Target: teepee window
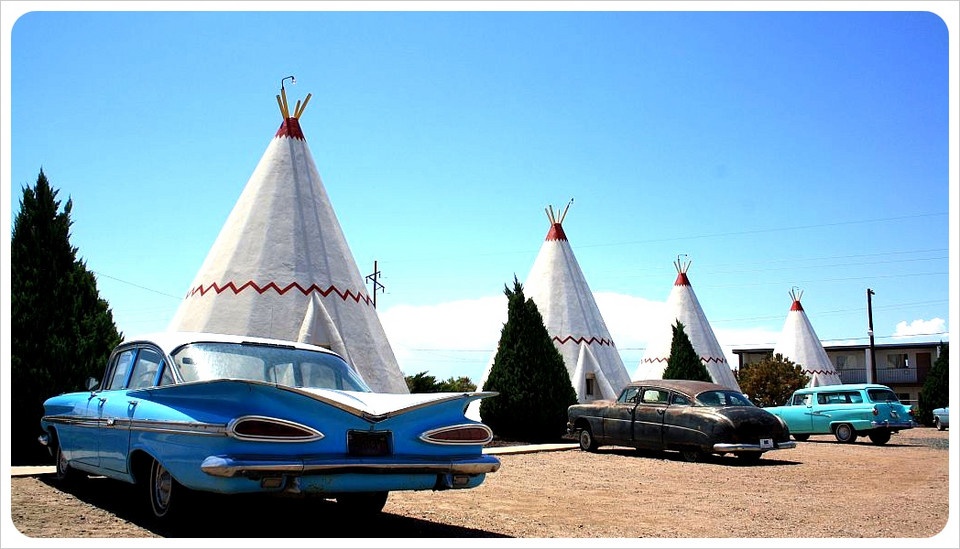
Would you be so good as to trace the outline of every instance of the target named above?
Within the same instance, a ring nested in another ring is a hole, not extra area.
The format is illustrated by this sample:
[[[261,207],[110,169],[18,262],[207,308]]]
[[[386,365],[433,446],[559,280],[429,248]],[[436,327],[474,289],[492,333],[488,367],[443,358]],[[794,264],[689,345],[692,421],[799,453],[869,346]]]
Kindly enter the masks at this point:
[[[586,375],[585,380],[586,384],[585,391],[586,396],[595,396],[595,387],[596,383],[595,378],[595,374],[590,373]]]

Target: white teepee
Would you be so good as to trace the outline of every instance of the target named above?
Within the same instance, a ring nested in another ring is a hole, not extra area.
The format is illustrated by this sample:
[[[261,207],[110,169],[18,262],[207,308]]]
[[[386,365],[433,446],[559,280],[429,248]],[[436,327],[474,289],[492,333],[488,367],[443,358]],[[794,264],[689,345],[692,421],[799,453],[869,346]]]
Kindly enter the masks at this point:
[[[200,331],[267,337],[305,342],[327,347],[342,355],[376,392],[408,393],[406,384],[330,202],[298,121],[311,96],[297,104],[291,117],[282,85],[277,97],[284,120],[247,183],[168,328],[179,331]]]
[[[701,307],[689,281],[687,274],[691,261],[683,261],[679,259],[673,264],[679,273],[666,303],[665,316],[659,324],[649,340],[643,356],[633,376],[633,380],[661,379],[670,356],[673,336],[672,326],[679,320],[684,326],[684,330],[711,377],[713,382],[740,391],[739,386],[720,345]]]
[[[790,292],[792,303],[783,328],[773,351],[774,355],[780,354],[802,367],[805,373],[811,377],[807,387],[842,384],[840,377],[815,332],[800,302],[802,292],[792,288]]]
[[[579,403],[600,399],[616,399],[622,389],[629,381],[629,375],[614,344],[590,289],[575,257],[562,227],[562,223],[569,208],[569,203],[559,217],[555,216],[552,206],[548,208],[547,215],[550,221],[550,229],[524,285],[524,294],[535,302],[550,336],[562,356]],[[489,374],[492,363],[492,358],[477,388],[481,390]]]

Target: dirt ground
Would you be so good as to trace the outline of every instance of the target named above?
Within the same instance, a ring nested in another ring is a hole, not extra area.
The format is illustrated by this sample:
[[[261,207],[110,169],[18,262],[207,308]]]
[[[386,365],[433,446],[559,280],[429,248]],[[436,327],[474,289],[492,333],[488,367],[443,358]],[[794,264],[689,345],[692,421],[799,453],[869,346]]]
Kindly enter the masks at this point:
[[[50,475],[12,478],[11,520],[21,534],[36,538],[99,538],[183,537],[224,538],[880,538],[928,538],[942,532],[948,520],[948,433],[920,427],[894,436],[886,446],[876,446],[863,439],[847,446],[835,442],[832,437],[816,436],[792,449],[768,453],[758,465],[743,465],[731,456],[717,457],[703,463],[685,463],[676,452],[643,453],[623,448],[603,448],[593,454],[576,450],[500,456],[502,467],[475,490],[392,493],[382,515],[361,522],[339,514],[334,503],[294,499],[219,497],[206,499],[197,517],[169,530],[152,527],[140,510],[142,495],[127,485],[103,478],[91,478],[74,487],[61,489]],[[941,547],[944,537],[926,540]],[[945,534],[955,543],[958,534]]]

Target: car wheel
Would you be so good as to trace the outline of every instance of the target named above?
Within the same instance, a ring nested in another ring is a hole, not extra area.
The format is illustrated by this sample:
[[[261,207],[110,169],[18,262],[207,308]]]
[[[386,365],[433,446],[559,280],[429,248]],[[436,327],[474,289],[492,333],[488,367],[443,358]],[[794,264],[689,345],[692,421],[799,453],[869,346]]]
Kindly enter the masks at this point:
[[[180,483],[176,481],[167,469],[156,460],[152,460],[149,475],[146,481],[147,485],[147,492],[153,517],[158,520],[166,521],[180,514],[185,502],[181,501],[187,490]]]
[[[842,443],[852,443],[857,439],[857,435],[852,425],[843,423],[836,426],[834,433],[837,440]]]
[[[762,456],[762,452],[739,452],[735,454],[738,459],[745,464],[755,464],[760,461]]]
[[[54,456],[56,463],[56,480],[61,483],[65,484],[73,482],[80,476],[78,471],[71,468],[67,459],[62,451],[58,440],[54,438],[55,442]]]
[[[593,436],[589,427],[581,428],[579,435],[579,445],[581,450],[584,451],[593,452],[597,450],[599,446]]]
[[[806,441],[808,440],[810,435],[808,434],[792,434],[793,438],[797,441],[802,441],[800,442]]]
[[[941,421],[939,417],[936,417],[934,423],[936,428],[940,431],[946,430],[944,426],[943,426]]]
[[[698,448],[691,449],[685,449],[681,450],[681,454],[684,460],[691,463],[704,461],[706,458],[706,454]]]
[[[890,440],[891,436],[890,431],[881,430],[872,432],[868,435],[872,443],[877,445],[881,445],[885,444]]]
[[[389,492],[383,491],[381,492],[372,492],[350,493],[342,494],[336,497],[337,504],[345,511],[349,513],[364,514],[370,515],[381,512],[387,500]]]

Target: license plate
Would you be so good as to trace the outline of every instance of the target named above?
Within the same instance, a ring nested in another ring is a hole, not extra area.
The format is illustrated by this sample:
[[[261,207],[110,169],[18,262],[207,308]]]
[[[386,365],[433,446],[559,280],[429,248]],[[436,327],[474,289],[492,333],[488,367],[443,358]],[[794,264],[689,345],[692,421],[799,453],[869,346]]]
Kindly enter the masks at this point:
[[[390,455],[390,431],[348,431],[348,454],[352,456],[381,456]]]
[[[764,438],[760,439],[760,448],[763,449],[772,449],[774,448],[773,439],[767,438]]]

